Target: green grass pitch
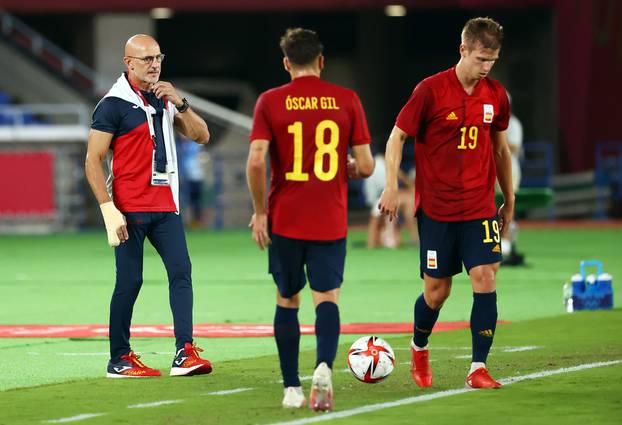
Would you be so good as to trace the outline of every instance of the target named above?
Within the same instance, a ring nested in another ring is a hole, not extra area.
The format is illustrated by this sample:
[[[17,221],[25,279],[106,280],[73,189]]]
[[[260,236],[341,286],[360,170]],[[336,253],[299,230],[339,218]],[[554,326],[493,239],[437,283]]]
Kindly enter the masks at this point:
[[[108,380],[104,378],[108,345],[106,339],[13,339],[0,339],[0,424],[42,423],[63,418],[76,418],[76,424],[138,423],[165,424],[187,423],[268,424],[313,418],[340,423],[464,424],[482,420],[511,423],[619,423],[622,405],[622,363],[536,378],[508,385],[499,391],[459,393],[426,401],[420,401],[340,418],[308,411],[286,411],[279,407],[282,394],[275,347],[271,338],[197,338],[215,367],[213,375],[188,378],[163,378],[147,380]],[[622,302],[620,249],[622,230],[547,229],[522,231],[519,244],[527,256],[528,268],[502,268],[498,277],[499,319],[512,322],[499,327],[488,365],[494,377],[505,378],[599,362],[622,360],[622,310],[564,314],[560,288],[578,268],[579,260],[598,258],[613,277],[616,307]],[[113,256],[105,242],[104,232],[69,235],[3,237],[0,246],[0,324],[106,324],[114,276]],[[254,248],[248,232],[188,233],[195,291],[194,323],[271,323],[274,307],[274,287],[268,274],[266,254]],[[422,289],[418,274],[418,250],[414,248],[369,251],[357,247],[365,236],[360,232],[351,232],[341,304],[342,322],[411,322],[413,301]],[[431,340],[431,355],[436,384],[430,390],[419,390],[409,378],[408,335],[381,335],[395,348],[398,365],[387,381],[374,385],[361,384],[345,371],[345,351],[357,335],[343,335],[335,368],[335,411],[353,414],[358,407],[400,400],[462,388],[469,361],[470,334],[468,330],[434,334]],[[152,248],[146,249],[145,280],[135,311],[133,323],[171,324],[164,268]],[[132,344],[146,363],[167,373],[174,348],[172,338],[135,338]],[[452,295],[441,314],[441,321],[468,320],[472,294],[465,274],[456,278]],[[301,375],[311,375],[314,361],[314,337],[307,336],[302,339]],[[314,323],[314,313],[307,293],[300,314],[301,323]],[[239,390],[230,394],[209,394],[227,390]],[[308,390],[309,380],[302,384]]]

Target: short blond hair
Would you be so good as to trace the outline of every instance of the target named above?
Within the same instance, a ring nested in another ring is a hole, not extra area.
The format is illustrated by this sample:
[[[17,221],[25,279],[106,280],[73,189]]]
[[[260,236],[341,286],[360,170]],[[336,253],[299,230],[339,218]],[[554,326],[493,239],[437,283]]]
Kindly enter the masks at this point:
[[[469,50],[473,50],[478,42],[486,49],[497,50],[501,48],[502,43],[504,36],[503,27],[493,19],[488,17],[478,17],[468,20],[463,28],[461,35],[462,43],[466,45]]]

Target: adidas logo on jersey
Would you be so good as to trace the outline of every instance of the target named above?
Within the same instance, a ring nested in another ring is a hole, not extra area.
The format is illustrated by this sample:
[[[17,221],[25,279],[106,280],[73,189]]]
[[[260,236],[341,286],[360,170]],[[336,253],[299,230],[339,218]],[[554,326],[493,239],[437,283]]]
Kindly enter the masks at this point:
[[[492,252],[499,253],[501,252],[501,249],[499,244],[497,244],[492,248]]]
[[[458,118],[454,111],[451,112],[451,113],[447,115],[446,120],[458,120]]]

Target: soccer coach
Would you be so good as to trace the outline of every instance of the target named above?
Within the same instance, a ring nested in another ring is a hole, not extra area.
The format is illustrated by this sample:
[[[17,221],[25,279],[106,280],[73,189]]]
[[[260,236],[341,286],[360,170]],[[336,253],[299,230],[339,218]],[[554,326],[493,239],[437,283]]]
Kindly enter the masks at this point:
[[[123,61],[127,69],[95,108],[88,143],[85,167],[86,176],[101,209],[107,232],[109,245],[115,248],[116,282],[110,305],[109,339],[111,356],[107,370],[107,377],[115,378],[160,376],[160,371],[146,366],[130,347],[130,327],[134,303],[142,286],[143,248],[145,238],[149,239],[162,259],[168,273],[170,306],[173,314],[176,343],[176,353],[170,375],[192,375],[209,373],[212,369],[210,362],[200,358],[192,337],[192,313],[193,295],[191,279],[191,267],[182,222],[179,214],[177,161],[173,131],[178,131],[188,138],[202,144],[208,143],[210,137],[207,125],[189,106],[170,83],[159,80],[164,55],[155,39],[150,36],[139,34],[127,40]],[[111,149],[110,174],[106,183],[102,162]]]

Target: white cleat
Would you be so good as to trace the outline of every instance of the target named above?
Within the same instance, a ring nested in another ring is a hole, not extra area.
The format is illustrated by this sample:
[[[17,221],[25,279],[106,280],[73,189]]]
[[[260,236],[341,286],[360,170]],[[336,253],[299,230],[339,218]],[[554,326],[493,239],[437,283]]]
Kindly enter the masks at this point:
[[[300,408],[306,405],[306,400],[301,387],[288,387],[284,389],[284,397],[281,405],[285,408]]]
[[[318,365],[313,374],[309,406],[313,411],[332,411],[333,407],[333,397],[332,376],[332,372],[325,362],[323,362]]]

